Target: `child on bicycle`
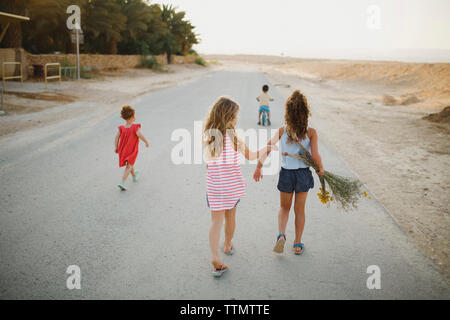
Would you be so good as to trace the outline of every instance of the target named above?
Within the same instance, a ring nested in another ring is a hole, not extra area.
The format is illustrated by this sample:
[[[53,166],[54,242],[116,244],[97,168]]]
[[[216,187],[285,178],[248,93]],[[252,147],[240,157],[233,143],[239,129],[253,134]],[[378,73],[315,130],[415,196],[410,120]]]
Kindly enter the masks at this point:
[[[258,119],[258,125],[261,125],[261,118],[262,112],[266,112],[268,117],[268,125],[271,125],[270,116],[270,111],[269,102],[274,101],[274,100],[268,93],[269,89],[269,85],[264,85],[262,89],[263,93],[255,99],[260,103],[260,105]]]

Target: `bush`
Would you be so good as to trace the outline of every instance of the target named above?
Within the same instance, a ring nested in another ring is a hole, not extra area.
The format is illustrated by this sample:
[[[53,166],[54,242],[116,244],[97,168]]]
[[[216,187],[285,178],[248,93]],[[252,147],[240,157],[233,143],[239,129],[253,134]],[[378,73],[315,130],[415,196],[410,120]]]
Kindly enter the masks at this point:
[[[195,63],[202,66],[206,66],[207,64],[205,60],[201,57],[197,57],[195,60]]]
[[[164,71],[161,65],[157,60],[157,59],[155,56],[151,55],[149,56],[142,56],[141,61],[141,67],[142,67],[150,69],[157,71]]]
[[[80,78],[85,79],[93,79],[94,77],[93,73],[91,72],[93,71],[91,67],[85,67],[81,66],[80,69]]]

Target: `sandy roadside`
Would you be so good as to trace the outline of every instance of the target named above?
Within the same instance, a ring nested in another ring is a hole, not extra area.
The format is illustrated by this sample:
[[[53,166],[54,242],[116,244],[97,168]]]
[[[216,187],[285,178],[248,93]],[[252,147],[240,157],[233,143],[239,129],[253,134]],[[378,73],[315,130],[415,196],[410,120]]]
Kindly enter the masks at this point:
[[[10,135],[17,132],[45,126],[68,119],[72,119],[89,114],[93,114],[96,120],[101,119],[113,112],[120,110],[121,106],[140,96],[152,91],[159,90],[173,86],[181,85],[199,78],[210,72],[214,72],[217,69],[213,66],[207,68],[196,65],[172,65],[168,67],[168,72],[156,72],[146,69],[133,69],[117,72],[105,73],[98,75],[92,80],[70,81],[64,81],[61,86],[50,84],[47,90],[43,83],[27,82],[23,87],[16,83],[8,83],[4,109],[6,113],[0,117],[0,137]]]
[[[393,75],[406,66],[393,63],[375,63],[378,74],[356,74],[372,68],[361,66],[359,61],[354,69],[355,75],[348,75],[350,62],[345,63],[340,71],[333,62],[321,64],[313,60],[309,66],[304,60],[299,64],[294,60],[277,58],[238,56],[216,56],[207,58],[217,60],[230,69],[252,68],[265,72],[271,83],[279,88],[286,98],[294,89],[300,89],[307,95],[312,109],[311,125],[317,129],[321,139],[344,159],[352,169],[383,204],[401,227],[450,280],[450,199],[449,195],[450,185],[450,126],[448,119],[437,123],[421,119],[432,110],[439,110],[450,101],[449,86],[442,86],[450,81],[450,66],[438,66],[442,74],[430,74],[421,72],[432,67],[426,65],[416,66],[409,63],[407,67],[415,72]],[[383,96],[401,97],[408,93],[413,93],[419,97],[419,102],[400,105],[386,105]],[[275,108],[283,108],[284,101],[275,103]],[[414,73],[419,70],[423,78]],[[332,70],[325,70],[331,65]]]

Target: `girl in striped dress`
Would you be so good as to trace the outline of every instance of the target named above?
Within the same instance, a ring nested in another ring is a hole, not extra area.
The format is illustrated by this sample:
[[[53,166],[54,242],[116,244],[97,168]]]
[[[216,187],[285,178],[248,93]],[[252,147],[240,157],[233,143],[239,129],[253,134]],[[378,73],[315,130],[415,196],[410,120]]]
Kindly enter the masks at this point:
[[[246,144],[236,136],[235,127],[238,119],[239,105],[228,97],[220,97],[212,107],[207,117],[203,133],[207,163],[207,174],[206,178],[207,192],[207,203],[211,211],[212,221],[209,234],[209,238],[212,257],[213,275],[217,277],[221,276],[228,268],[219,257],[218,250],[222,226],[225,219],[225,230],[224,253],[231,256],[234,252],[232,241],[235,229],[235,223],[236,209],[241,197],[245,195],[245,183],[241,172],[240,159],[241,152],[249,160],[255,160],[262,155],[266,155],[275,147],[268,146],[257,152],[250,151]]]

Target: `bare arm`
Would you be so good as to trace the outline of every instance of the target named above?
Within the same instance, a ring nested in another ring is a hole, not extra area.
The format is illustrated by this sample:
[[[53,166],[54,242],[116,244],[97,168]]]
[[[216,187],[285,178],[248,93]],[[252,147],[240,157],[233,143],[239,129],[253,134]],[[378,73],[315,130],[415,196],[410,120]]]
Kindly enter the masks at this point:
[[[277,144],[284,132],[284,127],[280,127],[278,131],[271,139],[267,144],[269,146],[274,146]],[[257,165],[257,169],[261,169],[265,160],[270,152],[268,154],[264,155],[261,156],[263,157],[260,157],[258,162]]]
[[[313,160],[319,168],[318,176],[319,174],[320,176],[324,174],[324,170],[321,157],[318,150],[318,135],[315,129],[311,128],[310,127],[309,132],[310,136],[309,136],[311,144],[311,156]]]
[[[273,148],[272,146],[268,146],[261,149],[255,152],[250,150],[246,144],[245,143],[245,142],[238,138],[238,151],[240,151],[244,156],[247,160],[254,160],[264,155],[267,156]]]
[[[138,131],[136,133],[137,136],[145,143],[147,148],[149,147],[149,144],[147,140],[143,134],[142,133],[140,129],[138,129]]]
[[[268,154],[264,154],[260,157],[255,170],[254,175],[254,181],[258,181],[262,178],[262,174],[261,170],[264,162],[270,153],[270,150]],[[278,131],[271,139],[267,144],[273,151],[272,147],[274,147],[279,141],[284,132],[284,127],[280,127]]]
[[[115,138],[115,152],[118,153],[118,147],[120,139],[120,131],[118,131]]]

